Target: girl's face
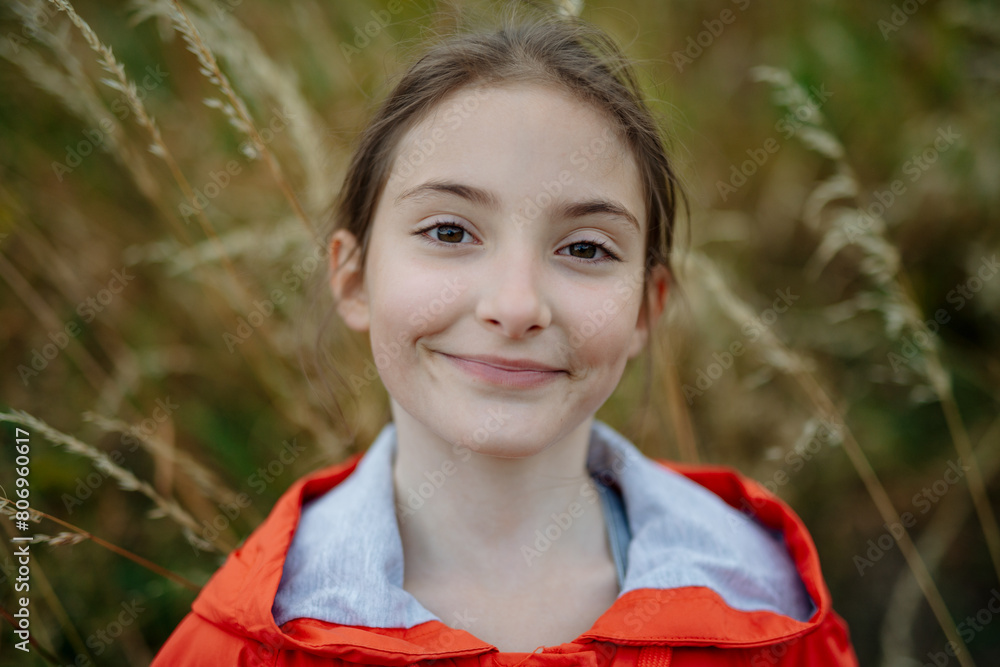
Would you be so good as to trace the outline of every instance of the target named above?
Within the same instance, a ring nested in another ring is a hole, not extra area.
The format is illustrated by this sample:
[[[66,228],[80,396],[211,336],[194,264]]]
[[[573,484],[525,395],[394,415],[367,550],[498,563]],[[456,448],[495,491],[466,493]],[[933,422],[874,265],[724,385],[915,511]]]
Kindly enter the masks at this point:
[[[588,421],[616,388],[628,360],[640,352],[647,336],[642,309],[647,214],[638,170],[629,150],[615,138],[611,125],[595,110],[553,87],[519,84],[496,88],[464,88],[452,94],[400,140],[392,172],[375,212],[363,282],[349,279],[358,262],[342,267],[339,260],[355,242],[348,232],[338,232],[332,242],[333,284],[341,315],[354,330],[369,331],[375,361],[392,401],[396,422],[400,408],[432,436],[494,456],[523,457],[542,451]],[[649,286],[652,321],[660,314],[667,284],[666,270],[658,266]]]

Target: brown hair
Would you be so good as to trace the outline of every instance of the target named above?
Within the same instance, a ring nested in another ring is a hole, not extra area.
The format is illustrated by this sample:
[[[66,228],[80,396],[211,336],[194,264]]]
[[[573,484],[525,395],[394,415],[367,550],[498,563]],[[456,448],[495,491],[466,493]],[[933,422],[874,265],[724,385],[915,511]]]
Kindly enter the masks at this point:
[[[633,152],[642,178],[647,214],[646,273],[659,263],[669,269],[674,221],[679,199],[683,197],[656,124],[644,101],[631,65],[610,36],[597,27],[577,18],[552,15],[529,21],[508,15],[502,27],[491,33],[458,34],[434,46],[406,71],[360,136],[337,201],[326,241],[339,229],[346,229],[359,240],[363,270],[374,212],[391,172],[401,138],[442,100],[459,89],[479,84],[498,85],[517,82],[550,84],[561,87],[604,113],[613,123],[623,143]]]
[[[631,63],[607,32],[579,18],[548,13],[523,16],[510,5],[490,31],[472,30],[448,36],[433,46],[406,70],[360,134],[324,238],[327,248],[334,232],[344,228],[357,239],[361,254],[360,267],[364,271],[373,218],[381,196],[393,168],[401,138],[449,95],[466,87],[532,83],[557,86],[606,115],[617,133],[619,139],[634,156],[642,181],[647,217],[647,230],[643,295],[645,299],[649,274],[656,265],[665,266],[674,280],[669,256],[673,244],[675,216],[680,202],[686,202],[654,117],[646,105]]]

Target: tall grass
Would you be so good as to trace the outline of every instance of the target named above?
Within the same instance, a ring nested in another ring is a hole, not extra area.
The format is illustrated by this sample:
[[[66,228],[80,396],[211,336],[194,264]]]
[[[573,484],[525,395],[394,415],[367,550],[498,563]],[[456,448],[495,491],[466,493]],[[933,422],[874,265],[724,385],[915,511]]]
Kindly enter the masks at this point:
[[[323,323],[329,312],[320,236],[355,136],[403,56],[417,50],[425,34],[447,29],[467,3],[410,3],[358,47],[376,3],[303,0],[279,6],[223,0],[138,0],[125,4],[49,0],[9,4],[0,14],[0,273],[5,369],[1,420],[32,433],[32,501],[39,585],[32,664],[65,664],[82,655],[102,664],[146,665],[227,553],[254,528],[293,479],[364,448],[388,419],[387,396],[378,381],[352,385],[371,359],[366,339]],[[862,664],[912,665],[955,641],[960,665],[993,664],[1000,658],[1000,623],[969,634],[965,619],[984,607],[1000,578],[1000,537],[995,516],[1000,386],[1000,279],[982,278],[968,297],[955,298],[1000,246],[1000,115],[996,10],[981,4],[926,5],[884,38],[879,25],[893,10],[875,6],[750,5],[694,56],[688,45],[722,9],[688,2],[560,3],[557,11],[581,15],[610,29],[643,64],[644,78],[694,197],[693,215],[679,226],[676,265],[687,299],[673,296],[646,358],[634,362],[599,416],[632,437],[651,456],[733,465],[773,488],[803,516],[817,542],[836,608],[847,619]],[[129,600],[142,600],[147,611],[98,657],[89,641]],[[909,513],[916,522],[859,572],[877,538]],[[947,126],[961,135],[913,177],[909,169]],[[730,192],[721,188],[769,138],[779,146]],[[344,384],[311,363],[313,339],[323,331],[323,349]],[[956,457],[969,470],[959,483],[934,492]],[[307,445],[307,454],[281,465],[276,453],[291,439]],[[798,295],[787,311],[766,315],[778,289]],[[873,207],[898,179],[906,190],[876,215]],[[712,366],[735,342],[745,349],[715,376]],[[13,574],[9,545],[0,550],[1,579]],[[646,372],[655,380],[648,410],[640,400]],[[136,276],[117,293],[110,290],[115,271]],[[837,436],[812,449],[822,425],[832,425]],[[23,657],[2,641],[0,663]],[[924,514],[919,496],[926,488],[935,499]],[[929,326],[942,309],[948,321]]]

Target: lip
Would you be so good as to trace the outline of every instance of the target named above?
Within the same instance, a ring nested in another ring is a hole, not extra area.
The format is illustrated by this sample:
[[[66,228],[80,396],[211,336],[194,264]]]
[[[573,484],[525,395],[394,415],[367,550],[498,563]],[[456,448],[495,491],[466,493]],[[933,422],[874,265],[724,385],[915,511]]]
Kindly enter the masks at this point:
[[[566,371],[529,359],[511,359],[488,355],[465,356],[461,357],[440,353],[454,365],[473,377],[501,386],[522,389],[538,387],[553,381],[563,375]]]
[[[503,370],[520,371],[561,371],[561,369],[539,362],[529,359],[511,359],[497,356],[487,355],[465,355],[461,356],[449,355],[445,355],[458,359],[489,365]]]

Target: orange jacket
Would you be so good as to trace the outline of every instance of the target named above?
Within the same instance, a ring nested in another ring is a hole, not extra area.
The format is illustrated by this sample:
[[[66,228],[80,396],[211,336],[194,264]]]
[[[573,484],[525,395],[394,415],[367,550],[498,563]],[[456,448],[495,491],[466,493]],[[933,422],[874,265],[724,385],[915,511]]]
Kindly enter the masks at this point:
[[[349,626],[301,617],[277,627],[272,611],[287,554],[299,522],[303,502],[321,496],[354,473],[362,454],[344,463],[326,468],[296,482],[279,500],[269,517],[228,559],[195,599],[193,606],[154,660],[153,667],[200,665],[216,667],[229,665],[298,667],[358,665],[446,665],[450,667],[606,667],[680,667],[700,665],[728,665],[745,667],[858,665],[844,621],[832,610],[830,595],[823,580],[815,546],[802,522],[788,507],[760,485],[724,467],[655,462],[711,491],[731,507],[751,511],[762,525],[781,532],[794,565],[816,611],[804,622],[770,611],[741,611],[729,606],[717,592],[704,586],[630,590],[621,595],[587,632],[572,642],[530,653],[502,652],[471,634],[433,619],[410,628]]]

